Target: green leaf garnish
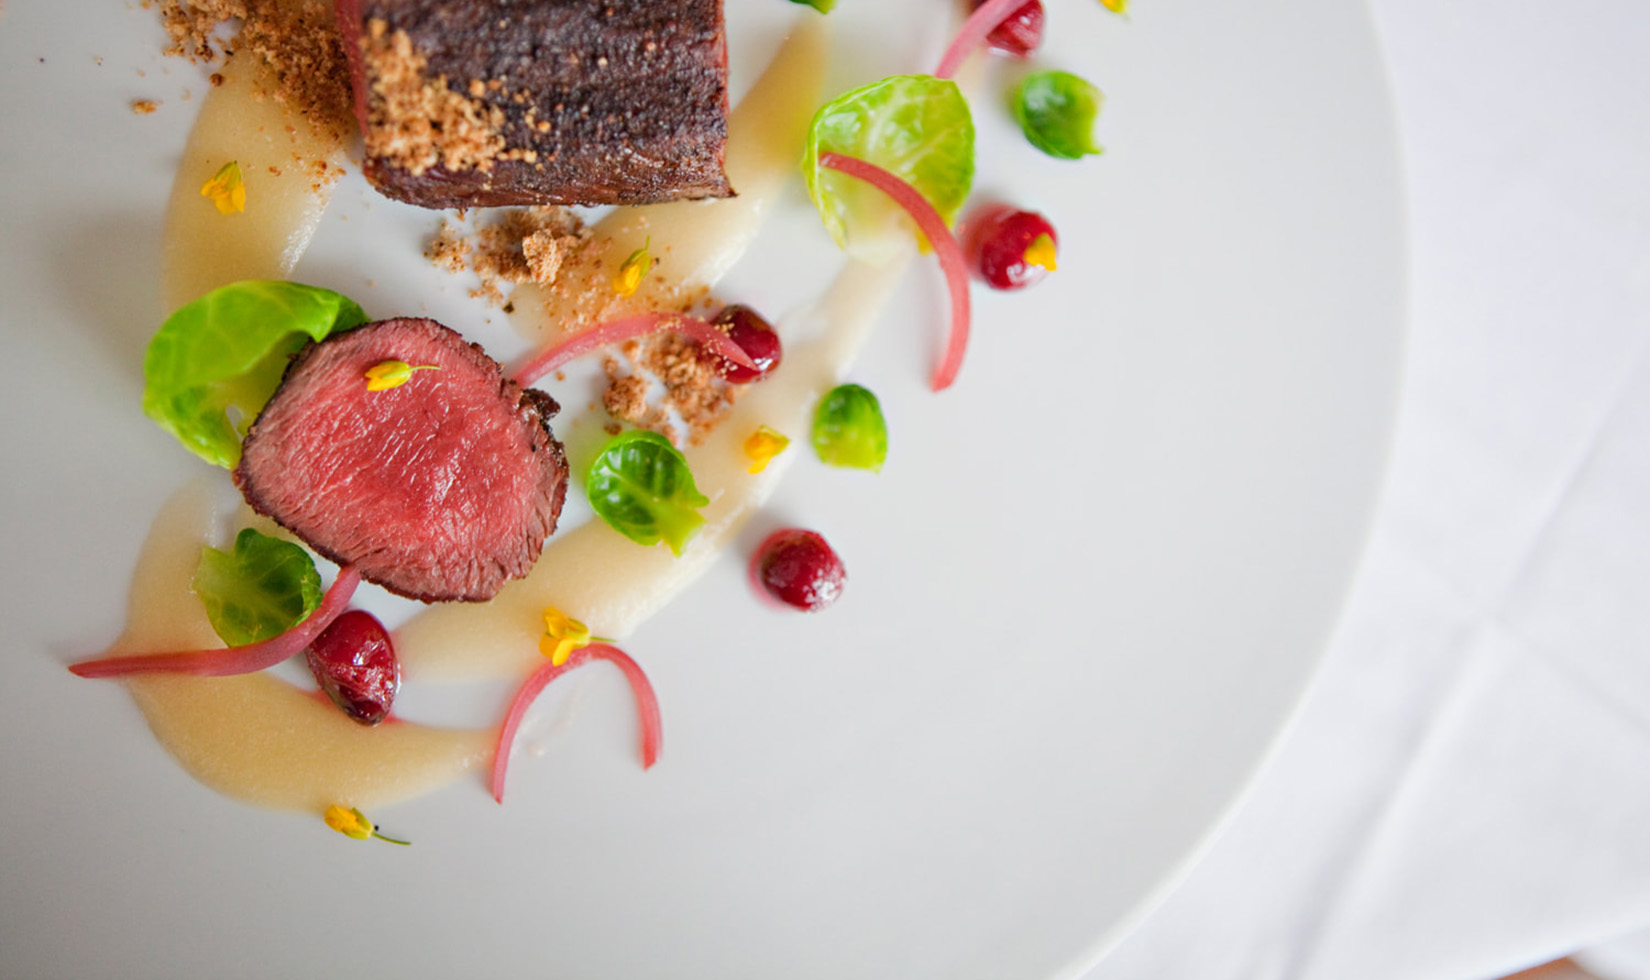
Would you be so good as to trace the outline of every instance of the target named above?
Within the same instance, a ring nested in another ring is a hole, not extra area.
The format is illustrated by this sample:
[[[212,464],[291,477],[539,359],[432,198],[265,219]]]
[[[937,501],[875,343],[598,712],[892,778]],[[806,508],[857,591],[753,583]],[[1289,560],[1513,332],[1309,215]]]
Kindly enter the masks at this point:
[[[191,585],[200,598],[215,632],[230,646],[240,646],[277,637],[309,616],[321,604],[323,593],[320,577],[309,554],[299,545],[244,528],[228,552],[205,546]]]
[[[283,281],[245,281],[222,287],[178,309],[165,322],[150,343],[145,357],[143,411],[197,455],[216,466],[233,467],[239,460],[243,435],[278,385],[290,357],[306,343],[360,325],[368,319],[356,302],[329,290]]]
[[[954,82],[925,75],[893,76],[849,92],[822,106],[812,121],[803,169],[809,193],[834,241],[860,257],[873,257],[891,242],[909,234],[910,222],[884,194],[865,183],[819,166],[819,155],[824,152],[834,152],[870,162],[898,176],[923,195],[948,224],[954,221],[970,190],[974,174],[974,127],[968,105]]]
[[[815,413],[811,441],[818,457],[828,465],[865,469],[880,472],[887,453],[887,429],[879,401],[871,391],[859,385],[847,384],[832,389],[819,404]]]
[[[1016,91],[1013,103],[1014,114],[1028,140],[1047,155],[1062,159],[1077,159],[1086,155],[1102,153],[1102,149],[1093,139],[1094,123],[1103,105],[1103,95],[1096,87],[1078,76],[1060,70],[1043,70],[1028,75]]]
[[[834,8],[836,0],[792,0],[792,3],[803,4],[811,7],[823,14],[829,13]]]
[[[663,540],[677,556],[688,539],[704,523],[698,509],[708,504],[710,500],[698,491],[686,459],[665,437],[647,430],[632,430],[611,438],[590,466],[586,483],[587,496],[594,512],[620,533],[641,545],[652,546]]]

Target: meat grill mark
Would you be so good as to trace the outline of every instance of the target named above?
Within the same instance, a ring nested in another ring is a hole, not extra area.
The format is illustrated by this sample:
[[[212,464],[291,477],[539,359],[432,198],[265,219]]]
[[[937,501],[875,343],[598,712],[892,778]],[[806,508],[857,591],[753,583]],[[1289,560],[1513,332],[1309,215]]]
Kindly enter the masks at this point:
[[[726,42],[720,0],[337,0],[338,19],[351,65],[357,112],[365,132],[385,125],[383,99],[372,90],[380,80],[363,52],[405,33],[426,82],[441,80],[446,90],[471,104],[462,116],[503,139],[483,146],[488,135],[468,123],[434,134],[437,141],[465,140],[467,166],[410,166],[390,153],[368,153],[364,169],[369,179],[387,196],[434,208],[534,204],[637,204],[732,195],[722,167],[727,115]]]
[[[364,579],[423,602],[490,599],[506,581],[526,575],[555,526],[566,492],[567,464],[547,421],[559,408],[546,393],[518,388],[482,350],[433,320],[404,318],[372,323],[305,348],[290,364],[282,383],[251,428],[234,479],[252,508],[284,525],[321,554],[341,564],[355,564]],[[387,359],[439,368],[415,373],[399,387],[369,393],[365,370]]]

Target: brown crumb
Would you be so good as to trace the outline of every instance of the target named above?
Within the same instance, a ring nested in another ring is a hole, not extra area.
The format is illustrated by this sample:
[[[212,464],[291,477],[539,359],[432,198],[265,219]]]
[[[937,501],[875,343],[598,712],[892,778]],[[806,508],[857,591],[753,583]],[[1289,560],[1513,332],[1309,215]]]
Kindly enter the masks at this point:
[[[238,0],[159,0],[158,5],[171,44],[164,50],[166,54],[204,63],[218,62],[231,51],[225,27],[232,20],[244,20],[247,16],[247,4]]]
[[[577,247],[579,240],[573,236],[556,233],[550,230],[540,230],[532,233],[521,241],[521,248],[533,280],[538,283],[547,284],[555,279],[566,253],[572,248]]]
[[[426,258],[439,268],[455,273],[464,270],[471,247],[463,238],[455,226],[444,224],[441,230],[427,245],[424,253]]]
[[[740,388],[725,381],[697,342],[665,330],[641,340],[628,341],[619,349],[635,370],[626,373],[615,357],[606,358],[603,367],[609,383],[603,395],[603,404],[612,418],[660,433],[679,445],[680,441],[674,419],[686,426],[689,444],[698,445],[721,422],[737,398]],[[656,379],[664,391],[655,404],[648,404],[649,378]]]
[[[447,222],[426,247],[425,256],[438,267],[454,273],[468,269],[476,274],[481,284],[470,294],[494,305],[506,305],[504,287],[531,281],[546,286],[556,281],[567,258],[580,250],[590,238],[580,219],[568,209],[556,207],[537,208],[503,210],[468,237],[459,226]],[[513,304],[506,307],[506,312],[513,312]]]
[[[294,109],[337,138],[343,138],[354,129],[352,96],[342,42],[335,25],[331,4],[325,0],[151,0],[158,9],[171,42],[164,52],[199,63],[219,65],[236,50],[269,66],[275,79],[274,91],[253,93],[255,98],[271,98]],[[226,77],[216,71],[208,79],[215,88],[225,83]]]
[[[134,114],[145,115],[153,113],[158,109],[160,104],[158,101],[146,99],[139,99],[131,101],[130,106],[131,110]]]
[[[505,120],[503,111],[449,89],[445,76],[427,77],[427,60],[402,29],[391,34],[384,19],[371,19],[361,45],[372,87],[369,108],[370,123],[365,134],[367,154],[417,177],[438,164],[450,171],[477,170],[488,172],[505,151],[505,141],[499,130]]]
[[[603,406],[611,416],[621,421],[636,423],[640,422],[648,410],[646,380],[636,375],[614,377],[610,372],[610,381],[602,397]],[[616,364],[610,360],[608,364]]]

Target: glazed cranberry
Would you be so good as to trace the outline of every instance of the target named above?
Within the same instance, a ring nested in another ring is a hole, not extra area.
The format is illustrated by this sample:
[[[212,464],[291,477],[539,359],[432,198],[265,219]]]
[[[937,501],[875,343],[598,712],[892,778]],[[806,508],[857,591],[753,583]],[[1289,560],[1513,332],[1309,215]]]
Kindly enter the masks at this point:
[[[745,305],[737,304],[724,308],[713,321],[715,325],[725,327],[730,339],[740,347],[757,365],[757,370],[752,370],[719,357],[717,368],[724,378],[737,383],[746,383],[763,379],[780,364],[782,353],[780,338],[769,323],[753,309]]]
[[[388,716],[400,682],[400,670],[388,633],[375,617],[365,611],[351,610],[340,615],[313,642],[306,652],[309,667],[323,690],[333,702],[354,720],[368,726],[377,725]]]
[[[1038,282],[1054,268],[1058,237],[1052,225],[1041,214],[999,206],[983,214],[971,223],[967,236],[968,257],[976,273],[992,288],[1002,290],[1020,289]]]
[[[771,596],[795,608],[809,612],[822,610],[837,601],[846,579],[846,571],[840,559],[824,538],[815,532],[794,528],[775,531],[760,545],[752,561],[752,575]]]
[[[1040,0],[1028,0],[995,27],[986,37],[987,45],[1017,57],[1026,57],[1040,45],[1043,29],[1044,11]],[[986,0],[973,0],[972,9],[978,9]]]

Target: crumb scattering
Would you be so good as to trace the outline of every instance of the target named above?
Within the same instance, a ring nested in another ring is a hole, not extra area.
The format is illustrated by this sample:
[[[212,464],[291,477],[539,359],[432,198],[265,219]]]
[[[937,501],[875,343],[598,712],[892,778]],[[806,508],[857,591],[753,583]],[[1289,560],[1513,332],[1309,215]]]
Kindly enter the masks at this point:
[[[705,354],[698,342],[666,330],[638,340],[627,341],[619,348],[630,368],[626,370],[614,356],[604,359],[603,368],[609,382],[601,400],[611,418],[659,433],[678,446],[683,442],[677,422],[686,428],[687,443],[697,446],[725,418],[743,387],[728,383],[716,369],[715,358]]]
[[[270,68],[276,83],[271,91],[254,93],[255,97],[270,98],[299,112],[317,126],[340,140],[354,130],[354,117],[347,64],[330,3],[320,0],[146,0],[145,5],[158,8],[170,42],[164,53],[204,64],[220,65],[236,51],[259,60]],[[208,79],[215,88],[224,84],[227,77],[216,71]]]
[[[513,313],[513,304],[508,304],[503,287],[532,282],[547,287],[557,280],[567,259],[581,250],[590,241],[590,233],[572,211],[559,207],[502,210],[470,235],[463,227],[449,220],[426,246],[425,257],[439,268],[455,273],[471,270],[480,280],[480,286],[470,294]]]
[[[144,99],[135,99],[130,104],[131,111],[135,114],[145,115],[154,113],[159,107],[160,103],[156,100]]]

